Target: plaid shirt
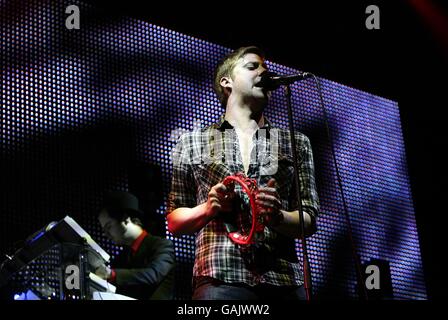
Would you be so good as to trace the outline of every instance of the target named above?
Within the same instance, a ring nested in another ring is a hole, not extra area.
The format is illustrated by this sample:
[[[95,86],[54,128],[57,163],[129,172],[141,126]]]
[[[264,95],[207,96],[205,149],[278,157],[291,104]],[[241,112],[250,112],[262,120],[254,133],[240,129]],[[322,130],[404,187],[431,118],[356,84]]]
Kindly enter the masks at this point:
[[[268,227],[264,229],[264,238],[252,245],[242,246],[233,243],[227,235],[225,225],[231,215],[215,217],[196,234],[196,249],[193,273],[194,279],[201,277],[209,277],[229,283],[242,283],[252,286],[262,283],[277,285],[303,285],[303,279],[295,248],[295,240],[285,236]],[[219,122],[206,128],[192,131],[182,135],[173,151],[173,174],[167,214],[180,207],[194,207],[207,201],[209,190],[215,185],[220,182],[227,176],[244,171],[238,137],[235,130],[222,116]],[[265,186],[270,178],[275,178],[283,210],[292,211],[299,209],[293,180],[294,172],[290,142],[290,135],[288,130],[276,128],[265,118],[265,125],[257,130],[253,137],[253,144],[247,176],[256,180],[259,186]],[[300,172],[302,207],[315,220],[318,214],[319,202],[315,186],[313,157],[309,139],[301,133],[295,132],[296,138]],[[237,183],[235,189],[244,211],[250,212],[247,196]],[[250,220],[239,215],[232,223],[245,223]]]

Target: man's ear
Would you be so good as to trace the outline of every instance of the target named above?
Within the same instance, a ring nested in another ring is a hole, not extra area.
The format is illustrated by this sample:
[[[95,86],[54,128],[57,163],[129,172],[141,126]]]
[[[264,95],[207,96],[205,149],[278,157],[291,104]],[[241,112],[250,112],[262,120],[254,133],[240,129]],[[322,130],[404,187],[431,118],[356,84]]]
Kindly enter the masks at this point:
[[[126,220],[123,221],[124,225],[126,225],[131,222],[131,218],[129,217],[127,217]]]
[[[220,85],[225,88],[230,88],[231,90],[233,82],[231,78],[229,77],[222,77],[220,80]]]

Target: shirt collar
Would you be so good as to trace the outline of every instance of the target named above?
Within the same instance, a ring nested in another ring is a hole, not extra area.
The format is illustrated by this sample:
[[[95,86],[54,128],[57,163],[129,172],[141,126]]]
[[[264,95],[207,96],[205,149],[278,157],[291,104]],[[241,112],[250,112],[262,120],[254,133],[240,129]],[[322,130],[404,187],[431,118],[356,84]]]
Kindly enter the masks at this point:
[[[131,246],[132,255],[133,254],[135,254],[138,250],[139,249],[144,238],[148,235],[147,231],[143,230],[141,234],[135,239]]]
[[[226,113],[222,114],[218,122],[213,125],[212,128],[221,130],[222,131],[226,129],[233,129],[233,126],[226,120],[225,119],[225,114]],[[267,117],[263,115],[264,119],[264,125],[258,129],[268,129],[272,128],[272,124],[268,119]]]

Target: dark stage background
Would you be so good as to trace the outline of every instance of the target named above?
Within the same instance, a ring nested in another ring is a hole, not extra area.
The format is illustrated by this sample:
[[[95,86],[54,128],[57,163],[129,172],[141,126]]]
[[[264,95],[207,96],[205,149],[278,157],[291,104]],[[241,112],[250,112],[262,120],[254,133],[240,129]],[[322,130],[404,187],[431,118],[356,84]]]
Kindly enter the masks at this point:
[[[99,28],[105,37],[118,37],[112,41],[138,43],[138,39],[125,39],[109,28],[111,20],[117,21],[126,16],[157,25],[216,44],[214,54],[217,58],[223,51],[222,47],[233,48],[252,43],[261,47],[268,53],[268,59],[276,62],[277,71],[288,72],[280,64],[298,70],[310,71],[321,77],[398,102],[405,146],[404,167],[408,166],[428,297],[440,298],[442,271],[439,252],[442,228],[440,217],[444,212],[441,203],[446,184],[442,153],[447,145],[442,134],[443,126],[442,109],[446,104],[441,97],[447,81],[436,76],[446,74],[447,30],[446,12],[434,1],[401,1],[390,3],[329,4],[325,3],[295,4],[295,8],[257,4],[236,6],[225,13],[192,3],[160,5],[156,8],[143,1],[112,2],[85,0],[99,8],[99,20],[92,16],[86,18],[81,30]],[[155,203],[162,202],[162,188],[150,188],[146,181],[152,181],[159,176],[168,176],[170,172],[159,172],[149,165],[161,159],[134,153],[135,148],[146,150],[156,146],[167,150],[172,145],[157,135],[159,127],[144,125],[149,118],[160,117],[162,125],[168,115],[162,112],[148,113],[144,106],[153,103],[143,92],[133,91],[136,117],[126,118],[125,106],[129,92],[108,91],[108,86],[137,86],[146,81],[153,87],[162,86],[161,77],[171,76],[177,71],[166,69],[167,74],[147,74],[139,67],[146,59],[130,47],[128,54],[133,55],[131,66],[120,67],[119,60],[112,61],[113,70],[107,65],[109,52],[99,52],[105,64],[89,76],[105,87],[93,88],[102,95],[91,95],[86,87],[85,105],[96,104],[105,108],[66,109],[61,119],[79,119],[80,124],[93,120],[95,124],[78,131],[62,126],[50,128],[52,122],[43,115],[41,126],[33,138],[6,142],[2,166],[4,195],[9,195],[3,212],[18,212],[16,216],[2,216],[2,223],[10,228],[2,236],[2,253],[9,252],[29,233],[42,226],[39,222],[51,221],[63,214],[84,212],[92,215],[79,217],[98,237],[103,246],[112,253],[117,250],[101,236],[95,223],[94,208],[98,208],[101,192],[114,184],[117,188],[140,190],[140,198],[151,198],[144,206],[159,219],[161,213]],[[29,40],[17,38],[12,49],[17,59],[35,59],[40,55],[53,56],[51,39],[62,39],[65,52],[54,52],[53,59],[61,66],[65,65],[75,74],[61,74],[65,70],[54,70],[52,78],[56,87],[64,80],[85,77],[79,61],[67,58],[72,50],[82,51],[81,58],[90,56],[97,40],[99,49],[104,38],[90,38],[84,51],[68,38],[55,33],[48,43],[34,43],[39,23],[34,21]],[[365,9],[369,4],[379,5],[381,15],[381,30],[366,30],[364,23],[366,18]],[[191,258],[191,240],[179,240],[178,257],[188,264]],[[41,162],[30,162],[33,157],[19,157],[20,153],[43,154],[42,145],[53,155],[50,159],[40,158]],[[74,189],[77,197],[84,198],[83,204],[60,196]],[[2,16],[2,24],[20,25],[20,17]],[[196,65],[179,64],[197,78],[201,74]],[[47,101],[49,114],[60,103],[70,106],[71,101]],[[134,139],[144,131],[154,137],[144,141]],[[163,220],[153,227],[154,232],[163,233]],[[190,81],[184,78],[184,87],[178,89],[188,94]],[[161,55],[153,67],[169,63]],[[68,97],[78,89],[71,85],[66,88]],[[24,121],[22,139],[31,130]],[[125,84],[127,72],[134,72],[130,83]],[[14,1],[2,1],[2,12]],[[188,119],[180,126],[188,129],[193,119]],[[322,297],[331,298],[338,290],[334,289]],[[35,71],[24,68],[20,71],[24,76]],[[145,26],[136,24],[129,29],[129,34],[135,33],[134,28]],[[217,109],[210,111],[210,119],[219,114]],[[107,144],[111,139],[117,142],[114,147]],[[47,129],[54,137],[43,136]],[[58,160],[62,158],[66,161],[62,167]],[[45,205],[50,203],[52,210],[46,210]],[[42,26],[53,29],[46,21]],[[198,96],[195,104],[203,103]],[[170,99],[161,104],[175,103]],[[109,109],[112,104],[116,106],[113,112]],[[203,61],[208,66],[212,61]]]

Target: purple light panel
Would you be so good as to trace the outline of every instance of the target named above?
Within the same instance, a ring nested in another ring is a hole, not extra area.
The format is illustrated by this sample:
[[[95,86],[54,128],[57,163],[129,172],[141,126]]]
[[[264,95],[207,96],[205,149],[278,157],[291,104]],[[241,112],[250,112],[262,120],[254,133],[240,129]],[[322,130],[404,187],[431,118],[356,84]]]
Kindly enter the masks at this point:
[[[96,220],[96,210],[101,202],[102,191],[109,189],[128,190],[128,168],[135,163],[153,163],[161,166],[165,201],[169,190],[172,167],[170,153],[180,132],[215,122],[223,111],[212,89],[212,77],[214,66],[230,49],[134,19],[110,17],[106,13],[77,1],[3,1],[0,6],[1,40],[1,116],[2,186],[4,190],[0,205],[2,216],[0,236],[2,253],[8,253],[16,247],[15,243],[49,222],[71,214],[112,255],[120,250],[105,239]],[[326,79],[321,79],[334,144],[356,242],[362,262],[375,258],[386,260],[390,263],[394,299],[427,299],[397,103]],[[309,136],[313,147],[321,209],[317,232],[308,242],[315,298],[355,298],[355,274],[347,238],[347,228],[316,87],[311,79],[292,86],[296,128]],[[167,236],[175,242],[178,265],[178,299],[190,298],[191,269],[194,258],[194,238],[190,236],[175,238],[167,232]],[[276,125],[287,128],[285,101],[278,89],[265,113]],[[81,30],[65,29],[65,7],[76,3],[81,11]],[[294,73],[293,69],[269,61],[270,70],[280,73]],[[162,205],[157,212],[164,214],[167,206]],[[300,247],[297,243],[297,251],[301,258]]]

